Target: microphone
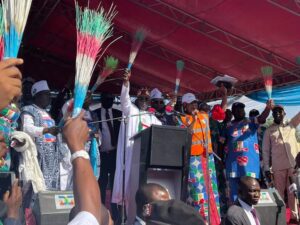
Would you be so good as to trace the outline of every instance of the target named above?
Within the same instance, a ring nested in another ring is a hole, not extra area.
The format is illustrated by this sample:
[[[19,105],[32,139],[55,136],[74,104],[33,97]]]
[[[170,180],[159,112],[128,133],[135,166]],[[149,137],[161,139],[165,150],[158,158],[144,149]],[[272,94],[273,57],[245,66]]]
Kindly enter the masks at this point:
[[[187,114],[183,113],[182,113],[178,111],[174,110],[175,109],[171,106],[166,106],[165,109],[166,114],[169,115],[173,115],[171,114],[178,116],[184,116]]]
[[[289,193],[293,193],[297,199],[298,196],[297,195],[297,186],[295,182],[294,177],[290,176],[289,175],[289,180],[290,186],[288,187]]]

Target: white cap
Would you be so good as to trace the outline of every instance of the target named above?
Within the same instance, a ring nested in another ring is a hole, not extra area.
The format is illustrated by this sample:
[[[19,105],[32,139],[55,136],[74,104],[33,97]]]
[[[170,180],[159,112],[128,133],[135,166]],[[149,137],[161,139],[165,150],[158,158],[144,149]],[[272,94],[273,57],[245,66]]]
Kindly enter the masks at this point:
[[[159,90],[160,89],[155,88],[151,91],[150,96],[150,98],[153,99],[163,99],[162,94]]]
[[[42,91],[50,91],[49,87],[48,86],[47,81],[43,80],[42,80],[40,81],[39,81],[33,84],[32,89],[31,87],[31,92],[32,96],[34,96],[38,93]]]
[[[183,95],[182,98],[182,103],[189,103],[187,104],[194,102],[192,101],[197,101],[197,100],[194,94],[190,93],[187,93]]]

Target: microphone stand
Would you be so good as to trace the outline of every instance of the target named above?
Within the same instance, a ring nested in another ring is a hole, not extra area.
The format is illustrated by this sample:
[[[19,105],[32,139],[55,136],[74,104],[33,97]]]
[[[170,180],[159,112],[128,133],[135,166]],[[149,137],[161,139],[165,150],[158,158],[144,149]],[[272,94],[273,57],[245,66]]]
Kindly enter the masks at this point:
[[[105,122],[117,120],[121,121],[124,125],[124,134],[123,139],[124,137],[123,149],[123,153],[122,172],[122,205],[121,203],[122,210],[121,225],[126,225],[126,221],[125,198],[125,184],[126,166],[126,156],[127,138],[126,139],[127,131],[127,125],[130,118],[133,117],[150,114],[152,115],[154,113],[146,112],[142,112],[142,113],[125,116],[109,119],[102,120],[90,122],[89,124],[92,124]]]

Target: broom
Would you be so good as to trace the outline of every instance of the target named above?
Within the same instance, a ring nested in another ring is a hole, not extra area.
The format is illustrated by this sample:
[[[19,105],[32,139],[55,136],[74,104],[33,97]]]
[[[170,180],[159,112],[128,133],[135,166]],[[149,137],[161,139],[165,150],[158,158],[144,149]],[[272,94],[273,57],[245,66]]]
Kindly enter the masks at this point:
[[[109,57],[106,57],[104,61],[105,61],[105,65],[102,71],[99,75],[97,79],[95,84],[93,86],[91,90],[92,93],[97,89],[99,85],[103,83],[105,79],[113,73],[116,69],[118,65],[118,59],[115,58],[111,56],[107,56]]]
[[[177,95],[179,90],[181,77],[183,69],[184,69],[184,61],[180,60],[178,60],[176,61],[177,75],[175,83],[175,95]]]
[[[139,50],[141,47],[144,40],[146,36],[146,32],[145,29],[141,28],[139,28],[135,33],[131,48],[131,51],[129,56],[129,60],[127,68],[128,71],[132,69],[131,68],[134,62]]]
[[[2,0],[3,15],[4,21],[4,58],[16,58],[18,54],[23,35],[24,30],[26,25],[32,1],[33,0]]]
[[[4,54],[4,25],[3,10],[2,5],[0,5],[0,60],[3,60]]]
[[[116,14],[115,7],[112,5],[107,13],[105,13],[103,7],[98,6],[101,10],[97,11],[86,8],[81,8],[76,1],[76,18],[77,40],[76,72],[75,80],[74,99],[74,106],[72,116],[73,118],[77,116],[81,111],[91,78],[93,72],[95,68],[96,60],[97,56],[101,50],[102,45],[106,40],[112,36],[112,20]]]
[[[265,88],[269,99],[271,99],[272,93],[272,89],[273,79],[272,81],[273,68],[270,66],[263,66],[262,68],[261,66],[261,70],[264,80]]]

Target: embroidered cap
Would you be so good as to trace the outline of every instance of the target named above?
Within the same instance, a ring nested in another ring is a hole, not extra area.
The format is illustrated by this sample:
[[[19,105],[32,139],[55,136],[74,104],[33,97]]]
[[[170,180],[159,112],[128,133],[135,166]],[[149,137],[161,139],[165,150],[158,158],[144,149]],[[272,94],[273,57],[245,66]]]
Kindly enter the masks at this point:
[[[155,88],[151,91],[150,96],[150,98],[153,99],[163,99],[162,93],[158,90],[160,89]]]
[[[39,81],[33,84],[32,89],[31,87],[31,92],[32,96],[34,96],[38,93],[44,91],[50,91],[48,84],[46,80],[42,80],[40,81]]]

